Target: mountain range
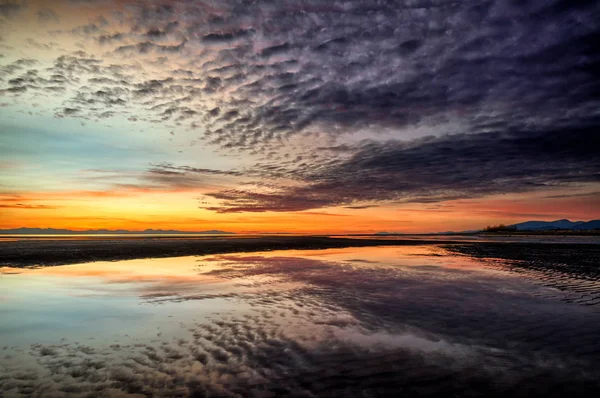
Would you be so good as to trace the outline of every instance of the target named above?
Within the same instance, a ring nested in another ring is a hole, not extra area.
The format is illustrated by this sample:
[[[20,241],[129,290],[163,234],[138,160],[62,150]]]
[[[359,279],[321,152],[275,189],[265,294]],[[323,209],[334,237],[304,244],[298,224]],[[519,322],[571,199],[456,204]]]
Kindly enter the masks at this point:
[[[114,234],[201,234],[224,235],[230,235],[236,233],[219,230],[191,231],[168,230],[158,229],[148,229],[141,231],[136,231],[120,229],[114,230],[102,229],[98,229],[79,231],[67,229],[41,228],[32,228],[22,227],[13,229],[0,229],[0,235],[19,235],[23,234],[40,235],[50,235],[71,234],[75,235]],[[600,220],[582,221],[571,221],[567,219],[562,219],[553,221],[530,221],[509,225],[509,227],[515,227],[517,231],[538,231],[567,230],[584,231],[600,229]],[[387,232],[379,232],[374,235],[393,235],[399,233]],[[471,233],[478,232],[477,230],[461,231],[460,233]],[[458,233],[449,231],[441,234],[453,234]]]
[[[567,219],[559,219],[561,220],[549,221],[529,221],[505,226],[508,228],[513,228],[517,231],[543,231],[562,230],[585,231],[596,230],[600,229],[600,220],[580,221],[571,221]],[[478,233],[484,231],[480,229],[481,230],[466,230],[458,232],[454,231],[449,231],[439,232],[435,234],[442,235],[469,234]],[[374,234],[375,235],[383,236],[388,235],[404,235],[403,233],[382,231]]]
[[[585,222],[583,221],[576,221],[574,222],[567,219],[559,219],[561,220],[549,221],[529,221],[512,225],[519,231],[537,231],[560,230],[562,229],[567,230],[578,230],[582,231],[589,230],[600,229],[600,220],[593,220]]]
[[[89,235],[98,234],[235,234],[235,233],[218,230],[192,231],[194,232],[187,231],[152,229],[148,229],[141,231],[135,231],[119,229],[118,230],[98,229],[81,231],[77,231],[68,229],[40,228],[29,228],[23,227],[21,228],[0,230],[0,234],[32,234],[36,235],[49,234],[91,234]]]

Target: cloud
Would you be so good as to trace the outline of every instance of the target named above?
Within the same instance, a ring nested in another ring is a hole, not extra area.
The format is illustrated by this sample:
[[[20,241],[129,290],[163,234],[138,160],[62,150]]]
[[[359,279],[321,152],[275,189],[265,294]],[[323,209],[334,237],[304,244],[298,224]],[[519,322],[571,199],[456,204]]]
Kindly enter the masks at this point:
[[[41,23],[42,22],[46,23],[51,22],[59,22],[60,20],[56,13],[51,9],[47,8],[43,8],[37,11],[38,20],[39,19]]]
[[[213,174],[220,175],[241,176],[245,174],[237,171],[227,171],[212,169],[189,167],[191,166],[176,166],[172,164],[168,163],[162,163],[158,164],[150,164],[154,167],[148,170],[150,172],[158,174],[169,175],[185,173],[200,174]]]
[[[57,106],[49,111],[59,117],[105,120],[122,117],[133,123],[156,123],[193,143],[199,142],[231,157],[245,155],[257,163],[228,171],[180,169],[154,168],[147,173],[153,179],[177,179],[176,184],[193,185],[192,174],[253,177],[272,183],[278,189],[249,191],[242,189],[214,192],[210,196],[223,201],[224,207],[210,206],[220,212],[305,210],[331,206],[367,206],[361,202],[393,201],[426,203],[505,192],[518,192],[563,184],[598,183],[597,164],[582,141],[595,142],[592,130],[598,127],[600,30],[596,20],[600,5],[594,2],[507,2],[496,0],[481,2],[373,2],[368,0],[284,2],[257,1],[251,4],[232,0],[214,3],[179,1],[162,4],[136,2],[115,13],[92,16],[74,29],[55,34],[75,37],[83,47],[100,44],[104,53],[92,57],[82,51],[72,53],[58,52],[49,69],[20,60],[0,67],[0,91],[27,105],[40,95],[52,96]],[[21,3],[3,3],[2,14],[14,16]],[[51,14],[41,9],[37,16],[51,20]],[[90,4],[90,16],[98,6]]]
[[[589,126],[582,128],[563,128],[552,131],[522,131],[489,133],[476,135],[462,134],[406,142],[364,143],[352,156],[312,171],[310,166],[300,167],[296,174],[302,178],[303,185],[292,187],[281,187],[280,192],[268,193],[239,190],[229,190],[207,194],[212,198],[222,200],[221,206],[211,208],[219,212],[264,211],[293,211],[340,205],[363,207],[352,203],[380,200],[404,202],[429,203],[508,192],[523,192],[565,184],[599,182],[600,163],[588,144],[594,139],[600,124],[590,120]]]
[[[24,1],[16,0],[3,0],[0,4],[0,17],[9,18],[14,17],[24,9],[26,8],[26,4]]]
[[[13,209],[24,209],[43,210],[56,209],[60,207],[58,206],[33,203],[32,202],[37,202],[37,198],[28,197],[14,194],[6,194],[0,196],[0,208]],[[10,170],[11,166],[10,164],[4,169]],[[1,166],[0,170],[2,170]]]
[[[118,42],[123,40],[126,36],[122,33],[113,33],[115,34],[105,35],[101,35],[96,38],[97,41],[101,44],[110,44],[114,42]]]
[[[201,37],[202,42],[211,44],[222,43],[229,43],[235,40],[246,37],[255,33],[254,29],[242,29],[238,30],[229,32],[214,32],[208,33]]]
[[[519,118],[528,124],[535,123],[549,125],[568,109],[576,120],[595,98],[595,47],[597,31],[589,18],[596,6],[590,3],[567,6],[557,1],[542,5],[526,4],[518,5],[492,1],[477,5],[454,5],[420,2],[416,5],[382,4],[356,0],[327,6],[313,2],[273,6],[266,2],[259,2],[251,7],[228,1],[209,6],[203,3],[176,2],[166,5],[136,4],[124,16],[129,31],[105,33],[94,22],[77,28],[84,34],[108,46],[127,39],[127,44],[117,43],[111,53],[130,56],[143,67],[158,59],[136,59],[137,55],[166,56],[170,63],[198,64],[207,75],[203,93],[175,78],[167,82],[161,99],[173,103],[178,94],[190,96],[191,110],[209,116],[203,105],[208,99],[216,103],[224,116],[208,123],[208,139],[216,145],[249,151],[264,148],[265,152],[278,141],[311,129],[327,131],[334,135],[371,127],[401,129],[442,119],[459,112],[468,122],[466,128],[473,133],[484,132],[491,126],[500,124],[509,129]],[[88,112],[100,114],[104,111],[90,105]],[[131,83],[140,83],[132,73],[126,79]],[[85,71],[94,74],[109,72],[98,69]],[[551,20],[556,29],[550,30],[545,20]],[[226,99],[219,94],[224,91],[231,93]],[[237,118],[229,112],[240,112]]]
[[[30,58],[21,58],[7,65],[3,65],[0,69],[0,76],[5,78],[14,74],[14,73],[35,65],[38,61],[34,59]]]
[[[571,194],[551,195],[546,196],[543,198],[552,199],[575,198],[584,197],[600,197],[600,192],[589,192],[587,193],[577,193]]]
[[[44,209],[55,209],[59,208],[57,206],[41,205],[34,205],[18,203],[14,204],[4,204],[0,203],[0,208],[4,208],[23,209],[37,209],[35,210]]]
[[[120,54],[128,55],[139,54],[146,54],[151,52],[160,53],[175,53],[181,51],[185,45],[185,41],[184,41],[177,45],[160,45],[147,41],[131,45],[127,45],[121,46],[115,49],[115,53]]]

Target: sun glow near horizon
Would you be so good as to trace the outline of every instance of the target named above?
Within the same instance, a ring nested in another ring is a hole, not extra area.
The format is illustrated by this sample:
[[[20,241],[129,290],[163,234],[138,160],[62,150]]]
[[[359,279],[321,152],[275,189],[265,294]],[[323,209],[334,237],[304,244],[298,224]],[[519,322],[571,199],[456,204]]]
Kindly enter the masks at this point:
[[[594,25],[589,13],[578,9],[561,16],[556,31],[541,30],[532,38],[530,16],[538,12],[528,5],[516,13],[508,4],[480,15],[464,6],[415,9],[358,0],[324,6],[319,2],[244,5],[231,0],[217,3],[172,1],[162,4],[146,1],[75,2],[30,0],[0,7],[1,56],[0,65],[0,228],[43,227],[74,229],[219,229],[242,233],[267,232],[325,233],[424,232],[479,229],[489,224],[568,218],[574,220],[600,218],[599,166],[594,144],[597,137],[596,94],[585,81],[592,77],[585,39]],[[552,52],[553,65],[534,57],[525,66],[522,54],[544,54]],[[447,34],[434,34],[431,21]],[[491,31],[478,29],[483,22]]]

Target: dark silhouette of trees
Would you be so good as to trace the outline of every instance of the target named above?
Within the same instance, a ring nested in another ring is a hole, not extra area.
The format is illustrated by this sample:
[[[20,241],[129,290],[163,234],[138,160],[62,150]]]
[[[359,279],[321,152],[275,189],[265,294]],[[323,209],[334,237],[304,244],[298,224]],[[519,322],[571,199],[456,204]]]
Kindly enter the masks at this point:
[[[490,225],[483,229],[484,232],[516,232],[517,230],[516,226],[512,225],[509,225],[500,224],[496,225]]]

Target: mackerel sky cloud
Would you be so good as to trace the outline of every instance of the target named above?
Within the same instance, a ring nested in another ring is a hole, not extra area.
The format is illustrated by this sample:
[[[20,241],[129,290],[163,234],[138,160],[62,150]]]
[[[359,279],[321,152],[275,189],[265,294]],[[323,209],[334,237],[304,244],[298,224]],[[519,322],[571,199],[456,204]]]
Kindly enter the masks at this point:
[[[599,197],[600,159],[597,154],[600,113],[600,7],[596,1],[364,1],[30,1],[0,1],[0,157],[1,193],[34,201],[11,205],[11,227],[24,212],[55,212],[58,204],[40,201],[43,192],[125,192],[141,202],[163,203],[163,212],[181,197],[194,215],[181,225],[200,219],[224,223],[244,223],[235,214],[271,217],[267,213],[318,211],[348,215],[372,214],[407,217],[410,209],[421,224],[423,211],[434,205],[447,206],[505,196],[509,200],[572,200],[577,207],[541,216],[581,217]],[[510,210],[496,218],[473,218],[473,222],[518,220]],[[378,230],[377,224],[355,228]]]

